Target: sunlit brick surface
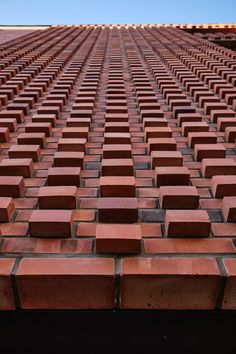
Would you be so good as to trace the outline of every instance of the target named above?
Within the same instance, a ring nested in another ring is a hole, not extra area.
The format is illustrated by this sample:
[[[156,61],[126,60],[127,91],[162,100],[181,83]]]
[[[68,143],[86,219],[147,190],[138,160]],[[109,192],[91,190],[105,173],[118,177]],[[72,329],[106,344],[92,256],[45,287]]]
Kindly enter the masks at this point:
[[[235,150],[236,128],[236,53],[177,28],[151,26],[56,26],[34,31],[2,44],[0,48],[0,296],[0,309],[114,309],[213,309],[218,308],[235,309],[234,288],[236,269],[236,250],[234,244],[236,233],[236,159]]]

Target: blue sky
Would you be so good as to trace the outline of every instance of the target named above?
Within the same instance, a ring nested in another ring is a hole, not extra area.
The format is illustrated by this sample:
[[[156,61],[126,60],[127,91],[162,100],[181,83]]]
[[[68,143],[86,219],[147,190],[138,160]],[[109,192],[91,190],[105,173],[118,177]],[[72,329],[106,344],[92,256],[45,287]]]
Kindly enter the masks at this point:
[[[152,0],[0,0],[0,24],[4,25],[9,24],[16,24],[20,25],[25,24],[82,24],[133,23],[236,23],[236,0]]]

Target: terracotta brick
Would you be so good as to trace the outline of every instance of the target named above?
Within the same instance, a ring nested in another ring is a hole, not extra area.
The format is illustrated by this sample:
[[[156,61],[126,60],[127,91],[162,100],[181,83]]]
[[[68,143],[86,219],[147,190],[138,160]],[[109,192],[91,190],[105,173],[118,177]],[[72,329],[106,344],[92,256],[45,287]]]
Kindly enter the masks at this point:
[[[15,131],[17,127],[17,123],[15,118],[5,118],[7,119],[1,118],[0,121],[0,127],[3,128],[8,128],[9,132],[13,132]]]
[[[125,253],[136,254],[141,252],[141,229],[140,225],[115,224],[97,224],[96,233],[96,253]]]
[[[120,176],[118,177],[114,176],[111,176],[107,177],[101,177],[99,182],[100,186],[100,189],[101,197],[135,197],[135,178],[130,176]]]
[[[202,159],[201,167],[202,175],[206,178],[210,178],[216,175],[232,175],[236,174],[236,163],[234,159],[230,158],[221,158],[215,159],[212,158]]]
[[[217,129],[220,131],[226,131],[224,130],[228,127],[236,127],[236,119],[234,118],[229,118],[221,117],[223,118],[218,118],[217,121]]]
[[[20,133],[18,136],[17,140],[18,144],[25,145],[40,145],[40,148],[45,148],[46,144],[46,137],[45,133]]]
[[[86,142],[86,139],[78,138],[60,138],[58,142],[58,150],[61,151],[72,151],[85,152],[86,148],[85,146]]]
[[[24,180],[22,176],[0,176],[0,196],[3,197],[7,197],[18,198],[23,196],[25,189],[25,185]]]
[[[41,153],[40,150],[40,146],[38,145],[12,145],[8,151],[9,158],[13,158],[14,159],[18,158],[25,159],[29,158],[33,160],[35,162],[39,161]]]
[[[223,144],[218,144],[220,143],[216,144],[195,144],[194,149],[194,157],[196,161],[202,161],[202,159],[209,158],[225,158],[226,154],[226,150]]]
[[[4,118],[15,118],[19,124],[23,122],[24,118],[24,114],[22,110],[2,110],[0,113],[0,119],[2,118],[6,119]]]
[[[219,110],[211,110],[210,116],[211,114],[211,120],[213,123],[217,123],[219,118],[236,118],[236,114],[233,110],[227,109],[223,109]]]
[[[127,122],[106,122],[105,125],[105,132],[116,132],[128,133],[130,130],[130,124]]]
[[[35,123],[29,123],[25,125],[25,132],[34,133],[45,133],[45,134],[48,138],[51,134],[52,129],[51,124],[50,122],[41,123],[37,123],[33,122]]]
[[[175,167],[171,167],[167,166],[169,167],[156,167],[155,170],[155,182],[156,186],[169,185],[189,185],[190,179],[190,173],[188,169],[188,168],[181,166],[180,168],[179,166]]]
[[[41,187],[39,190],[38,194],[38,198],[39,208],[42,209],[75,209],[76,207],[76,196],[77,188],[74,186],[53,186],[49,187]]]
[[[107,144],[130,144],[131,142],[131,137],[130,133],[104,133],[104,143]]]
[[[224,267],[225,267],[227,273],[227,277],[226,284],[224,291],[222,306],[222,309],[228,310],[232,310],[236,309],[235,295],[236,285],[236,270],[235,272],[236,266],[236,260],[233,258],[223,258]]]
[[[204,103],[204,113],[208,115],[210,115],[212,110],[225,110],[227,109],[227,105],[225,103],[219,102],[215,102],[211,103],[212,102],[208,102],[210,101]]]
[[[30,216],[29,221],[29,229],[31,237],[63,237],[63,238],[72,236],[73,232],[72,211],[66,210],[33,210]]]
[[[182,135],[184,136],[188,136],[189,133],[195,132],[208,132],[209,130],[209,125],[205,122],[185,122],[183,123],[182,124]]]
[[[13,288],[11,279],[11,275],[16,259],[12,258],[0,258],[0,310],[15,310],[15,304],[13,292]]]
[[[168,124],[167,119],[163,118],[144,118],[143,120],[143,124],[145,128],[148,127],[167,127]]]
[[[165,223],[166,233],[168,237],[206,237],[210,236],[211,225],[210,220],[208,214],[205,210],[166,210],[166,216]]]
[[[231,142],[235,142],[236,138],[236,127],[228,126],[230,127],[226,127],[225,130],[225,137],[226,141]]]
[[[89,129],[91,122],[91,118],[68,118],[66,122],[68,128],[69,127],[88,127]]]
[[[0,197],[0,223],[9,222],[14,212],[15,207],[12,198],[8,197]]]
[[[99,198],[98,203],[98,218],[99,222],[114,223],[132,223],[137,222],[138,217],[138,213],[137,198]]]
[[[117,159],[113,158],[115,159],[104,159],[103,158],[101,167],[102,169],[102,175],[105,176],[132,176],[134,172],[133,169],[133,163],[132,159]]]
[[[151,154],[151,163],[152,169],[159,166],[182,166],[183,164],[183,159],[182,154],[178,151],[152,151]]]
[[[49,168],[47,176],[47,184],[50,186],[74,186],[79,187],[80,185],[80,177],[81,169],[78,167],[52,167],[54,168]]]
[[[4,143],[9,141],[9,129],[6,127],[0,127],[0,143]]]
[[[20,159],[5,159],[1,160],[0,165],[0,175],[3,176],[16,176],[31,177],[33,172],[33,164],[32,159],[24,158],[26,159],[22,159],[18,158]]]
[[[103,147],[103,158],[106,159],[127,159],[132,158],[132,146],[128,144],[107,144],[109,145],[104,144]]]
[[[54,166],[57,167],[83,167],[84,155],[84,153],[82,152],[61,152],[57,151],[54,155]]]
[[[177,144],[174,138],[149,138],[148,141],[148,151],[150,155],[152,151],[175,151],[177,147]]]
[[[58,120],[60,116],[60,108],[58,107],[48,107],[42,106],[44,107],[40,107],[37,109],[37,113],[40,114],[51,114],[49,115],[53,114],[57,116],[56,117]]]
[[[160,204],[161,208],[166,209],[197,209],[199,204],[199,195],[196,187],[192,186],[173,186],[175,187],[167,186],[161,186],[159,192]]]
[[[78,127],[80,128],[72,127],[67,127],[62,129],[62,137],[65,138],[83,138],[87,140],[88,138],[88,131],[89,131],[88,127]]]
[[[174,309],[178,310],[189,309],[214,309],[216,306],[217,296],[220,283],[220,272],[214,258],[128,258],[122,259],[121,266],[121,309]],[[173,293],[173,286],[175,290]]]
[[[236,219],[236,197],[232,196],[233,197],[224,197],[223,199],[222,212],[224,217],[227,223],[228,222],[232,222],[234,223]]]
[[[180,113],[182,114],[178,114],[178,125],[181,127],[184,122],[200,122],[202,121],[202,117],[201,114],[197,113]]]
[[[51,123],[51,126],[54,127],[55,127],[56,123],[56,115],[54,114],[35,114],[33,115],[32,116],[32,122],[35,123],[41,123],[46,122]]]
[[[167,127],[147,127],[149,128],[145,128],[145,139],[147,142],[149,138],[167,138],[172,137],[172,132],[171,128]]]
[[[222,198],[226,196],[236,196],[236,178],[234,175],[230,176],[220,175],[215,175],[217,176],[213,176],[211,182],[211,186],[212,192],[215,198]]]
[[[188,145],[192,148],[194,148],[195,144],[216,144],[217,142],[217,135],[213,132],[190,132],[188,135]]]
[[[43,259],[37,258],[24,258],[21,262],[17,272],[17,284],[20,300],[21,308],[26,309],[112,309],[114,306],[114,295],[115,291],[114,286],[115,271],[114,266],[114,260],[110,258],[47,258]]]

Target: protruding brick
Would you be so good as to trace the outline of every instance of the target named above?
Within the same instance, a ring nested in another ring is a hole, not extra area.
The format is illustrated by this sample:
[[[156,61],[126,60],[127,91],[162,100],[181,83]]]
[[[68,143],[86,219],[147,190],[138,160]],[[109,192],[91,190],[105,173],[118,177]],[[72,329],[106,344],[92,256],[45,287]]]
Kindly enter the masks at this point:
[[[169,237],[210,237],[211,223],[208,214],[205,210],[167,210],[166,213],[165,225],[166,231],[166,235]]]
[[[9,129],[6,127],[0,127],[0,143],[3,143],[8,142],[9,138]]]
[[[76,194],[77,188],[74,186],[52,186],[50,187],[42,187],[39,189],[38,196],[39,208],[42,209],[75,209],[76,207]]]
[[[135,254],[141,252],[141,229],[140,225],[115,224],[97,224],[96,233],[96,253],[126,253]]]
[[[29,228],[31,237],[66,237],[71,237],[73,233],[72,211],[66,210],[33,210],[30,217],[29,222]]]
[[[104,144],[103,147],[103,158],[106,159],[127,159],[132,158],[132,146],[129,144],[107,144],[109,145]]]
[[[210,178],[214,176],[215,175],[235,175],[236,173],[236,163],[234,159],[230,158],[222,158],[216,159],[208,158],[202,160],[201,169],[202,173],[205,178]]]
[[[98,218],[99,222],[114,223],[133,223],[137,222],[138,218],[138,213],[137,198],[99,198],[98,203]]]
[[[33,164],[32,159],[31,159],[26,158],[22,159],[18,158],[20,159],[5,159],[1,160],[0,165],[0,175],[3,176],[16,176],[31,177],[33,172]]]
[[[45,133],[20,133],[17,138],[18,144],[25,145],[40,145],[40,148],[45,148],[46,144],[46,137]]]
[[[192,148],[194,148],[195,144],[216,144],[217,142],[217,135],[213,132],[192,132],[188,134],[188,145]]]
[[[54,166],[57,167],[83,167],[84,156],[84,152],[61,152],[57,151],[54,155]]]
[[[161,186],[159,192],[160,204],[161,208],[166,209],[197,209],[199,204],[199,195],[197,190],[196,187],[192,186]]]
[[[227,176],[223,175],[217,175],[212,177],[211,184],[211,186],[212,192],[215,198],[222,198],[226,196],[236,196],[236,176],[233,175]]]
[[[47,184],[50,186],[75,186],[79,187],[80,185],[80,175],[81,169],[78,167],[52,167],[54,168],[49,168],[47,178]]]
[[[132,176],[134,172],[133,169],[133,160],[131,159],[103,159],[102,162],[102,175],[105,176]]]
[[[12,145],[8,151],[9,157],[9,158],[13,159],[18,158],[29,158],[33,160],[35,162],[39,161],[40,155],[40,146],[38,145]]]
[[[114,176],[110,176],[108,177],[101,177],[100,180],[100,187],[101,197],[135,197],[135,178],[130,176],[120,176],[118,177]]]
[[[151,163],[152,169],[159,166],[182,166],[183,162],[183,158],[181,153],[178,151],[152,151],[151,154]]]
[[[156,167],[155,170],[156,186],[160,186],[165,185],[165,186],[172,185],[189,185],[190,181],[190,173],[188,169],[188,168],[182,166],[180,167],[171,167],[167,166],[169,167]]]
[[[15,310],[14,292],[13,291],[11,275],[16,259],[12,258],[1,258],[0,261],[0,310]]]
[[[150,155],[152,151],[176,151],[177,145],[177,144],[174,138],[149,138],[148,141],[148,151]]]
[[[0,197],[0,222],[2,223],[7,222],[5,223],[9,222],[14,212],[15,207],[12,198],[8,197]]]
[[[202,161],[202,159],[209,158],[225,158],[226,154],[226,150],[223,144],[195,144],[194,149],[194,157],[196,161]]]

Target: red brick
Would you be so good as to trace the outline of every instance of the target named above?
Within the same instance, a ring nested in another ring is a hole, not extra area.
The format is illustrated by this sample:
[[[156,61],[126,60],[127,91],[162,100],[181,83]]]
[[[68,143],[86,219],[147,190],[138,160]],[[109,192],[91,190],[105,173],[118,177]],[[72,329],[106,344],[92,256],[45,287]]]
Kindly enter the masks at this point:
[[[132,223],[137,222],[138,217],[138,213],[137,198],[98,198],[98,218],[99,222],[116,223]]]
[[[105,176],[132,176],[133,174],[133,163],[132,159],[103,159],[102,162],[102,175]]]
[[[183,136],[188,136],[189,133],[194,132],[208,132],[209,130],[209,125],[205,122],[184,122],[182,125],[182,132]]]
[[[169,185],[189,185],[190,179],[190,174],[188,168],[180,166],[175,167],[171,167],[167,166],[169,167],[156,167],[155,170],[155,178],[156,186]]]
[[[123,133],[117,132],[119,133],[110,132],[112,133],[104,133],[104,143],[107,144],[130,144],[131,142],[131,137],[130,133]]]
[[[78,167],[52,167],[54,168],[49,168],[47,178],[47,182],[49,186],[75,186],[79,187],[80,185],[80,177],[81,169]]]
[[[22,110],[2,110],[0,113],[0,119],[2,118],[6,119],[4,118],[15,118],[17,121],[17,123],[22,123],[24,119],[24,114]]]
[[[45,148],[46,142],[46,137],[45,133],[21,133],[20,135],[19,133],[17,140],[19,145],[40,145],[41,149]]]
[[[222,212],[224,217],[227,223],[228,222],[236,222],[236,197],[232,196],[234,197],[224,197],[223,199]]]
[[[183,164],[183,159],[182,154],[178,151],[152,151],[151,154],[151,163],[152,169],[159,166],[182,166]]]
[[[178,125],[181,126],[185,122],[201,122],[202,120],[202,116],[198,113],[180,113],[182,114],[178,114]]]
[[[71,237],[73,233],[72,212],[68,210],[33,210],[30,216],[29,221],[29,228],[31,237],[61,237],[65,238],[67,237]]]
[[[216,306],[217,296],[220,283],[220,273],[215,259],[211,258],[127,258],[122,260],[121,267],[121,309],[174,309],[178,310],[189,309],[214,309]]]
[[[23,196],[25,189],[25,185],[24,180],[22,176],[0,176],[0,196],[3,197],[7,197],[18,198]]]
[[[141,229],[140,225],[114,224],[97,224],[96,233],[96,253],[126,253],[135,254],[141,252]]]
[[[74,186],[50,186],[48,187],[42,187],[39,189],[38,196],[39,208],[42,209],[75,209],[76,207],[76,196],[77,188]]]
[[[8,197],[0,197],[0,223],[9,222],[14,212],[15,207],[12,198]]]
[[[150,155],[152,151],[175,151],[177,147],[177,144],[174,138],[149,138],[148,141],[148,151]]]
[[[34,133],[45,133],[45,134],[48,138],[51,134],[52,128],[51,123],[47,122],[42,123],[38,123],[34,122],[35,123],[29,123],[25,125],[25,132]]]
[[[232,175],[228,176],[222,175],[215,175],[217,176],[213,176],[211,182],[211,186],[212,192],[215,198],[222,198],[226,196],[236,196],[236,176]]]
[[[2,117],[0,120],[0,127],[4,128],[8,128],[10,133],[11,132],[12,132],[16,130],[17,126],[17,124],[16,119],[12,118],[8,118],[4,119]]]
[[[6,127],[0,127],[0,143],[4,143],[9,141],[9,129]]]
[[[196,187],[192,186],[161,186],[159,192],[160,204],[161,208],[166,209],[197,209],[199,204],[199,195],[197,190]]]
[[[117,144],[119,145],[113,144],[107,144],[109,145],[104,144],[103,147],[103,158],[106,159],[127,159],[132,158],[132,149],[131,145],[127,144]]]
[[[85,152],[85,149],[86,139],[78,138],[60,138],[58,142],[58,150],[61,151],[72,151]]]
[[[11,279],[11,275],[15,261],[17,259],[11,258],[1,258],[0,261],[0,310],[15,310],[15,304],[13,292],[13,288]]]
[[[135,197],[135,178],[130,176],[107,176],[109,177],[104,176],[106,177],[101,177],[99,182],[100,184],[100,189],[101,197]]]
[[[77,127],[79,128],[73,127],[67,127],[62,129],[62,137],[65,138],[83,138],[87,140],[88,138],[88,131],[89,131],[88,127]]]
[[[40,150],[40,146],[38,145],[12,145],[8,151],[9,158],[24,158],[29,158],[33,160],[35,162],[39,161],[41,153]]]
[[[57,167],[83,167],[84,156],[84,152],[61,152],[57,151],[54,155],[54,166]]]
[[[195,144],[194,149],[194,157],[196,161],[202,161],[202,159],[209,158],[225,158],[226,154],[226,150],[224,146],[225,145],[218,143],[220,144]]]
[[[232,175],[236,174],[236,162],[231,158],[223,158],[215,159],[209,158],[207,159],[203,159],[202,162],[201,169],[202,173],[205,178],[210,178],[214,176],[215,175]]]
[[[235,127],[229,126],[231,127],[226,127],[225,132],[225,137],[226,141],[231,142],[235,142],[236,138],[236,127]]]
[[[5,159],[1,160],[0,165],[0,175],[3,176],[16,176],[31,177],[33,172],[33,164],[32,159],[22,159],[18,158],[20,159]]]
[[[114,297],[115,293],[114,286],[115,271],[114,266],[114,260],[110,258],[45,258],[24,258],[20,264],[17,273],[17,286],[20,300],[21,308],[26,309],[112,309],[114,306]]]
[[[147,142],[149,138],[168,138],[172,137],[172,131],[170,127],[149,127],[145,128],[145,138],[146,142]]]
[[[192,148],[194,148],[195,144],[216,144],[217,142],[217,137],[215,133],[213,132],[192,132],[188,134],[188,145]]]
[[[224,267],[225,267],[227,274],[226,286],[225,287],[224,292],[222,305],[222,309],[229,310],[235,310],[236,308],[235,294],[236,288],[236,259],[232,258],[223,258]]]

